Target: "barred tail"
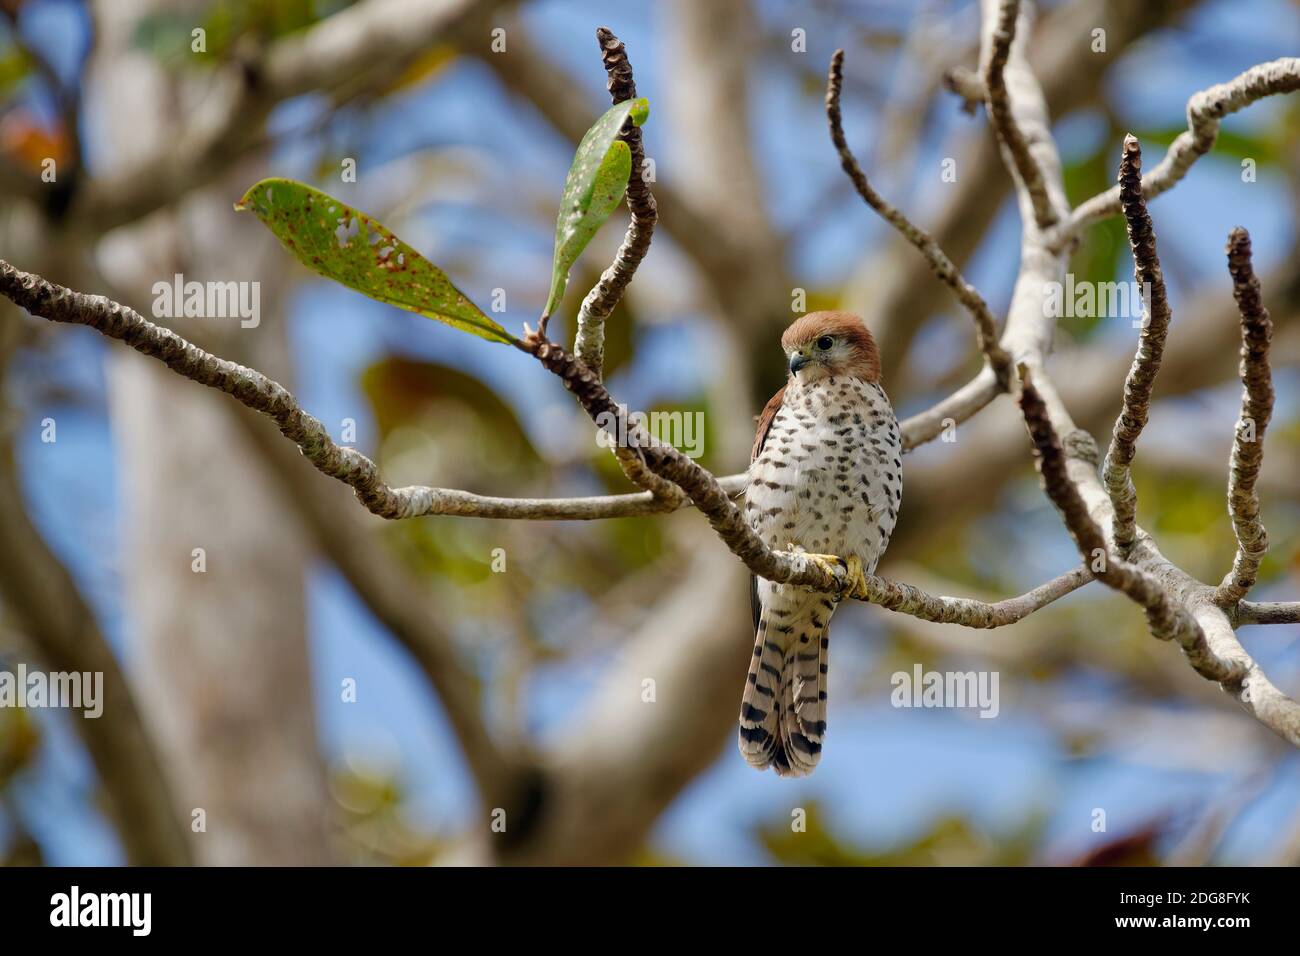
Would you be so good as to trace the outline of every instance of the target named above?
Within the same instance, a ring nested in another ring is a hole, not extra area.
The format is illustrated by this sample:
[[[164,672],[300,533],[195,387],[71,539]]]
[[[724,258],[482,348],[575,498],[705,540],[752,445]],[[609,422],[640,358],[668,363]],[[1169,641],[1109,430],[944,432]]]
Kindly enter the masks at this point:
[[[739,742],[743,756],[758,770],[772,765],[779,776],[807,776],[818,764],[826,731],[828,627],[835,602],[818,595],[797,609],[789,608],[784,620],[789,622],[769,630],[767,621],[780,615],[763,608],[741,708]]]
[[[759,622],[740,712],[739,747],[747,762],[757,769],[765,769],[778,760],[780,699],[778,695],[782,682],[782,654],[780,645],[767,639],[767,616],[765,612]],[[785,762],[782,752],[779,761]]]

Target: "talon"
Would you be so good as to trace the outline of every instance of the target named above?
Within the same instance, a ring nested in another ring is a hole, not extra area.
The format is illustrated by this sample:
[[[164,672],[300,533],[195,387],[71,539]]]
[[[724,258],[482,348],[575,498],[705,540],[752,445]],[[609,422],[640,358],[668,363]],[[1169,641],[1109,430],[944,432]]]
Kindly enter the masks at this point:
[[[799,554],[812,563],[818,566],[828,574],[836,576],[841,568],[846,569],[845,586],[841,594],[847,596],[860,597],[865,595],[866,584],[860,559],[855,555],[851,555],[846,559],[834,554],[823,554],[807,552],[797,545],[789,543],[786,550]]]
[[[845,594],[850,597],[861,599],[866,599],[868,590],[865,573],[860,558],[855,554],[849,556],[845,563],[847,569]]]

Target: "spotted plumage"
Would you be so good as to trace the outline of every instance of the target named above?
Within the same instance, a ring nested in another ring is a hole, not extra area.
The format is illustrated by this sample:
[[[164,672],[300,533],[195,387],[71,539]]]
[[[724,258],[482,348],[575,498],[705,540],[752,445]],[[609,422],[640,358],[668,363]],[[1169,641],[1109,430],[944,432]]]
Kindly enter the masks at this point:
[[[746,496],[746,515],[752,527],[770,547],[859,558],[865,571],[872,574],[894,528],[901,500],[901,440],[896,416],[880,382],[878,349],[860,318],[844,312],[815,312],[794,321],[782,338],[790,371],[787,383],[768,403],[759,419]],[[756,638],[740,712],[739,746],[748,763],[762,770],[771,765],[782,777],[811,774],[819,759],[826,731],[828,624],[838,602],[834,596],[755,578],[753,604]]]

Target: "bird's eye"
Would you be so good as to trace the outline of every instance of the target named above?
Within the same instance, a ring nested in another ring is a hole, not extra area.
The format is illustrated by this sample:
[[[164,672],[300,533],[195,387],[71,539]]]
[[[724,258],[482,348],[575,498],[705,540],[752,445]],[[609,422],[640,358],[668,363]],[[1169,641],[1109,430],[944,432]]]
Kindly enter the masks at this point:
[[[834,343],[834,339],[830,336],[822,336],[815,343],[817,349],[824,351],[831,349]]]

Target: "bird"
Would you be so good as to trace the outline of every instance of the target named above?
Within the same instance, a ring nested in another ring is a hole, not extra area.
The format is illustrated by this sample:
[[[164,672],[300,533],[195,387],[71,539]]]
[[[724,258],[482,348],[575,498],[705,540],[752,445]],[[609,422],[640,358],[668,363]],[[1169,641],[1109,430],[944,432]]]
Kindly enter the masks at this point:
[[[800,316],[785,330],[781,340],[789,376],[758,417],[745,501],[745,518],[769,548],[804,553],[812,562],[847,567],[849,587],[837,595],[751,577],[752,609],[756,634],[740,711],[739,747],[748,764],[762,771],[770,766],[781,777],[807,777],[819,763],[826,731],[828,626],[842,595],[865,589],[865,574],[872,574],[894,530],[902,495],[902,444],[898,420],[880,380],[880,353],[873,336],[859,316],[843,311],[817,311]]]

